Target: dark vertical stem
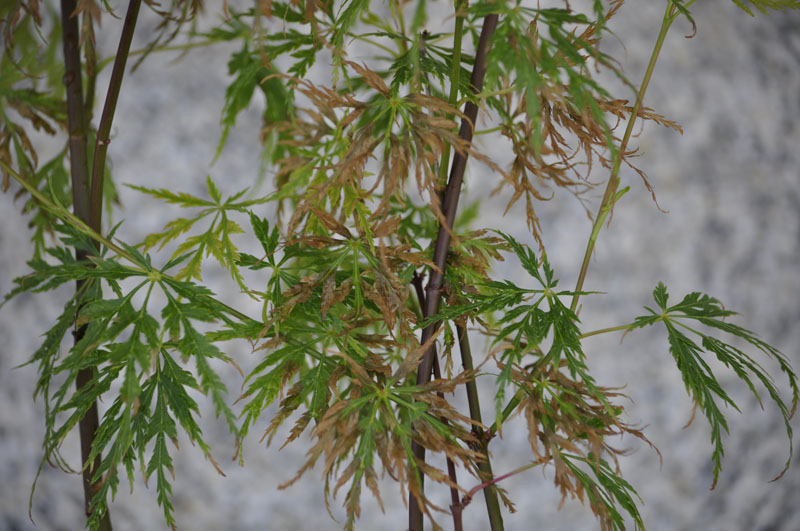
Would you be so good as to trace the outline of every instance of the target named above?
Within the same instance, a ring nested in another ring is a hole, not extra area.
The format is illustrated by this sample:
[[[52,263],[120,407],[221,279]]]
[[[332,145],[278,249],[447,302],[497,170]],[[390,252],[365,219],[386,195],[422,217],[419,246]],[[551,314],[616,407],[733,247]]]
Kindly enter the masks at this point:
[[[99,454],[90,465],[86,467],[99,424],[99,420],[97,403],[93,402],[86,414],[79,422],[79,431],[81,446],[81,453],[83,468],[82,474],[83,479],[85,506],[85,513],[88,518],[94,509],[92,502],[95,495],[102,485],[100,480],[93,482],[93,475],[102,462]],[[97,374],[96,368],[81,369],[76,376],[76,388],[79,392],[88,386]],[[98,531],[111,531],[110,511],[107,507],[100,519]],[[86,331],[87,325],[83,325],[75,331],[75,343],[82,339]]]
[[[463,529],[462,516],[463,508],[460,499],[458,489],[453,486],[450,487],[451,497],[451,509],[454,526],[454,531],[460,531]],[[415,270],[412,282],[421,308],[424,306],[425,297],[421,278]],[[456,472],[455,463],[448,457],[446,458],[449,478],[456,486],[458,483]],[[441,379],[440,364],[437,356],[435,356],[433,370],[435,379]],[[441,398],[444,398],[444,393],[438,391],[437,395]],[[442,422],[447,425],[447,419],[441,418]]]
[[[431,270],[431,277],[426,289],[427,293],[422,316],[427,317],[435,315],[439,309],[447,256],[449,249],[453,224],[455,219],[467,160],[467,153],[455,153],[443,204],[443,211],[445,218],[445,225],[440,225],[434,249],[434,262],[438,268]],[[471,82],[473,92],[478,93],[482,89],[485,72],[489,40],[497,25],[497,15],[493,14],[486,17],[481,34],[475,59]],[[462,121],[459,136],[468,142],[472,140],[474,123],[477,118],[478,107],[474,102],[467,102],[465,109],[465,117]],[[417,384],[429,382],[433,361],[432,348],[423,357],[418,372]],[[430,324],[423,331],[421,342],[423,343],[432,337],[436,329],[436,324]]]
[[[69,136],[68,143],[74,214],[87,224],[91,216],[89,185],[87,139],[87,130],[88,124],[84,112],[78,24],[74,14],[76,7],[76,0],[61,0],[61,12],[65,71],[64,80],[66,88],[68,126]],[[100,465],[100,455],[90,464],[89,457],[99,423],[97,402],[93,402],[79,423],[79,431],[81,447],[82,478],[84,494],[85,511],[87,518],[93,510],[92,501],[100,485],[92,480],[95,471]],[[79,394],[96,376],[96,368],[87,368],[79,371],[76,377],[76,389]],[[108,531],[112,529],[109,512],[107,509],[99,520],[99,531]],[[86,324],[74,330],[74,338],[76,343],[81,340],[86,331]],[[75,255],[78,260],[86,259],[86,252],[78,250]],[[78,281],[76,289],[80,294],[84,289],[84,281]]]
[[[87,138],[87,121],[84,114],[82,87],[82,76],[79,43],[79,31],[76,17],[71,16],[76,7],[76,0],[61,0],[61,9],[63,46],[65,70],[64,81],[66,88],[69,137],[68,141],[73,201],[73,211],[82,221],[89,222],[89,184]]]
[[[472,357],[470,344],[466,329],[464,326],[456,324],[457,332],[463,367],[466,371],[470,371],[474,370],[474,365]],[[470,414],[470,418],[477,422],[482,423],[482,415],[480,409],[479,397],[475,380],[473,379],[466,383],[466,390]]]
[[[454,526],[454,531],[461,531],[463,528],[462,517],[462,513],[458,489],[454,486],[450,486],[451,502],[451,510]],[[448,471],[448,476],[454,485],[458,485],[455,464],[449,457],[445,457]],[[435,355],[433,369],[435,379],[441,379],[439,358]],[[437,395],[444,400],[444,392],[438,392]],[[447,426],[448,422],[446,418],[439,419]]]
[[[491,484],[484,489],[485,501],[492,531],[502,531],[504,527],[496,486]],[[480,450],[485,460],[478,463],[480,480],[485,483],[490,482],[494,478],[488,451],[489,437],[485,430],[476,425],[475,431],[480,444]],[[456,325],[463,368],[467,371],[474,370],[470,344],[465,326]],[[482,424],[479,397],[475,380],[471,379],[466,384],[466,390],[471,419]]]
[[[423,317],[429,317],[437,314],[439,310],[444,274],[449,247],[467,160],[467,153],[455,153],[443,203],[443,212],[446,224],[440,225],[434,249],[434,262],[438,268],[432,270],[423,308]],[[497,14],[490,14],[485,18],[476,51],[471,79],[471,88],[476,95],[482,90],[490,39],[496,28],[498,19]],[[462,121],[459,133],[459,137],[471,143],[478,110],[477,105],[469,101],[465,108],[465,117]],[[422,512],[417,499],[412,494],[409,505],[409,531],[422,531],[423,523]],[[429,382],[435,353],[433,346],[422,358],[417,375],[417,384],[423,384]],[[423,344],[432,337],[436,329],[436,324],[430,324],[422,332],[421,343]],[[414,443],[413,450],[416,460],[424,462],[425,457],[425,447]],[[419,491],[421,496],[424,488],[424,477],[420,475]]]
[[[96,137],[92,172],[91,191],[90,197],[92,208],[89,226],[97,232],[101,234],[102,204],[102,197],[107,149],[110,142],[109,136],[124,74],[126,64],[138,16],[141,0],[130,0],[126,14],[106,97]]]

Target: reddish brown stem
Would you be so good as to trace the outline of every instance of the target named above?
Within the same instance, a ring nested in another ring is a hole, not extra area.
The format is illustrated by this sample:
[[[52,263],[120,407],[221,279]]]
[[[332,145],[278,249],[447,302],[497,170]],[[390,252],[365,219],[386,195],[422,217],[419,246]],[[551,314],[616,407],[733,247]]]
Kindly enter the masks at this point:
[[[88,177],[87,124],[84,105],[91,106],[92,101],[83,101],[78,22],[75,14],[76,0],[62,0],[61,4],[65,66],[65,82],[67,90],[67,98],[70,158],[74,209],[75,214],[97,232],[101,233],[103,179],[109,135],[133,34],[142,0],[130,0],[112,73],[95,146],[91,184]],[[100,485],[92,480],[100,463],[100,455],[90,464],[89,458],[99,424],[98,408],[95,401],[79,423],[85,504],[87,517],[94,509],[92,501]],[[77,393],[83,391],[96,377],[96,367],[81,369],[76,376]],[[107,509],[100,520],[99,530],[111,530],[111,523]],[[75,341],[80,341],[86,330],[85,326],[75,330]],[[77,259],[86,259],[85,253],[77,251]],[[83,284],[79,282],[78,291],[83,291]]]
[[[89,219],[89,176],[88,171],[87,124],[84,112],[82,88],[82,75],[79,44],[80,40],[78,24],[76,17],[71,15],[75,10],[77,0],[61,0],[62,31],[65,72],[63,80],[66,88],[68,125],[69,137],[68,141],[74,214],[87,223]]]
[[[440,225],[434,249],[434,262],[437,268],[432,268],[423,310],[423,317],[427,318],[438,313],[448,252],[468,155],[464,153],[455,153],[443,204],[445,223]],[[489,39],[493,33],[497,23],[497,15],[486,16],[480,38],[471,81],[472,90],[478,94],[482,88],[486,67]],[[459,136],[468,142],[472,140],[474,124],[477,118],[478,107],[474,102],[467,102],[465,109],[465,116],[462,120]],[[423,357],[419,367],[417,382],[421,384],[429,381],[433,362],[432,347]],[[437,328],[437,324],[430,324],[423,330],[421,342],[423,343],[432,337]]]
[[[82,77],[80,55],[80,38],[77,19],[73,14],[76,8],[76,0],[61,0],[62,34],[65,70],[64,81],[66,88],[69,138],[68,142],[73,204],[73,211],[81,220],[88,223],[91,217],[89,185],[87,139],[87,122],[84,112],[84,103],[82,91]],[[98,404],[94,401],[84,416],[79,422],[79,431],[81,447],[82,478],[84,494],[85,513],[88,518],[94,509],[92,501],[100,485],[92,480],[96,470],[100,465],[100,456],[96,457],[93,462],[89,464],[89,458],[99,424]],[[79,371],[76,377],[76,392],[81,393],[96,376],[96,368],[87,368]],[[112,530],[109,511],[107,509],[100,519],[98,529],[102,531]],[[75,330],[74,339],[76,343],[81,340],[87,330],[85,325]],[[86,252],[78,250],[75,255],[78,260],[86,259]],[[84,281],[78,281],[76,289],[79,293],[84,291]]]
[[[469,491],[464,497],[460,504],[462,510],[471,502],[474,495],[481,490],[493,487],[496,484],[503,480],[518,474],[536,466],[540,465],[548,460],[547,458],[543,458],[518,468],[508,473],[496,477],[478,485]]]
[[[458,489],[454,486],[450,486],[451,502],[451,510],[455,531],[460,531],[463,529],[462,518],[462,512],[460,509],[459,494]],[[448,474],[454,485],[458,485],[455,464],[448,456],[446,459]],[[441,379],[440,365],[438,356],[434,358],[433,370],[435,379]],[[437,395],[444,400],[444,393],[438,391]],[[446,426],[449,422],[444,418],[439,418]]]
[[[451,509],[455,531],[460,531],[463,529],[461,504],[458,489],[453,486],[450,487],[451,499]],[[421,278],[415,270],[413,277],[412,283],[415,289],[417,297],[421,307],[424,305],[425,297]],[[448,456],[446,459],[449,477],[455,486],[458,484],[456,469],[455,464]],[[437,356],[435,355],[433,369],[435,379],[441,379],[440,364]],[[444,399],[444,393],[437,391],[438,396]],[[447,426],[448,420],[444,418],[439,419]]]
[[[98,233],[101,233],[102,205],[102,198],[107,151],[110,140],[110,132],[124,74],[126,64],[138,16],[141,0],[130,0],[126,14],[115,60],[113,66],[108,89],[97,133],[93,161],[90,202],[92,206],[91,216],[89,226]]]
[[[467,160],[467,153],[457,153],[454,157],[442,207],[445,221],[440,225],[434,249],[434,262],[437,268],[431,268],[431,274],[423,307],[423,319],[437,314],[439,310],[447,257]],[[476,51],[471,79],[471,90],[477,94],[482,90],[490,39],[496,28],[498,19],[497,14],[490,14],[485,18]],[[465,108],[465,116],[462,120],[459,135],[464,141],[471,142],[478,109],[476,103],[468,102]],[[436,350],[432,346],[423,357],[417,372],[417,384],[423,384],[429,382]],[[411,495],[409,506],[409,531],[422,531],[423,523],[422,510],[416,497]],[[422,332],[421,343],[423,344],[431,338],[436,330],[436,324],[430,324]],[[425,448],[414,442],[413,449],[415,459],[421,462],[425,461]],[[424,489],[424,477],[420,476],[419,492],[421,496]]]

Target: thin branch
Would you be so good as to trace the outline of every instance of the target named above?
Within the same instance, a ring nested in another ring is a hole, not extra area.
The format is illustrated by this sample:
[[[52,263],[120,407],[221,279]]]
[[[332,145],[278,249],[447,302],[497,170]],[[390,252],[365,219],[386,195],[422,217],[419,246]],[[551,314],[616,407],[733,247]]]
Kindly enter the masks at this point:
[[[475,429],[480,445],[480,450],[485,460],[478,463],[478,467],[480,478],[486,485],[484,496],[492,531],[502,531],[504,527],[497,491],[492,482],[493,474],[488,450],[489,436],[481,427],[482,419],[480,408],[479,395],[474,377],[466,383],[466,390],[471,419],[476,422]],[[456,324],[463,368],[467,371],[473,371],[474,367],[469,340],[465,326]]]
[[[454,527],[454,531],[459,531],[463,530],[462,511],[458,490],[455,486],[450,487],[451,499],[451,509]],[[425,296],[421,276],[415,271],[413,275],[412,281],[417,297],[419,303],[420,309],[424,307]],[[448,473],[453,485],[458,485],[455,463],[448,457],[446,457]],[[441,379],[440,364],[439,364],[438,356],[434,356],[434,375],[436,379]],[[437,396],[444,399],[444,392],[437,392]],[[445,418],[441,418],[442,423],[447,425],[449,421]]]
[[[431,275],[423,308],[423,318],[438,314],[440,303],[447,257],[467,160],[467,154],[455,153],[443,204],[445,223],[440,225],[434,249],[434,262],[437,268],[431,268]],[[471,83],[471,90],[477,94],[482,90],[490,39],[496,28],[498,20],[497,14],[490,14],[485,18],[475,55]],[[468,102],[465,107],[465,116],[462,120],[459,136],[468,142],[472,140],[474,124],[477,118],[478,108],[474,102]],[[417,499],[412,494],[409,505],[409,531],[422,531],[423,523],[422,512]],[[435,353],[432,347],[423,357],[417,372],[417,383],[421,385],[429,381]],[[436,324],[431,324],[422,331],[421,345],[434,335]],[[415,459],[425,462],[425,448],[415,442],[413,448]],[[419,489],[422,494],[424,486],[424,477],[420,477]]]
[[[87,130],[88,122],[84,112],[80,52],[80,38],[77,18],[73,14],[76,8],[76,0],[61,0],[62,33],[65,71],[64,82],[66,87],[69,140],[68,141],[74,214],[83,221],[88,222],[91,216],[88,170]],[[99,481],[93,481],[94,472],[102,464],[99,454],[90,464],[89,459],[99,424],[97,401],[93,401],[86,413],[79,421],[79,430],[81,449],[82,477],[85,513],[88,518],[94,509],[92,502],[101,485]],[[96,368],[92,367],[79,370],[76,376],[76,392],[80,393],[89,386],[96,376]],[[106,508],[99,520],[98,531],[111,531],[110,511]],[[87,325],[75,328],[74,335],[75,344],[82,339],[87,329]],[[78,293],[84,292],[85,279],[77,282],[76,289]],[[81,260],[87,258],[84,251],[76,250],[76,259]]]
[[[94,28],[91,13],[87,10],[82,13],[82,20],[81,31],[83,35],[84,64],[87,76],[86,87],[86,92],[84,96],[84,112],[87,125],[92,122],[94,109],[96,85],[98,72]]]
[[[451,502],[451,510],[454,526],[454,531],[463,531],[462,511],[459,505],[459,496],[458,489],[454,486],[450,486]],[[446,462],[449,476],[454,485],[458,485],[455,464],[450,457],[446,457]],[[440,365],[438,356],[435,356],[433,370],[435,379],[441,379]],[[440,398],[444,399],[444,392],[436,392]],[[440,418],[444,425],[448,425],[448,421],[444,418]]]
[[[509,418],[519,404],[522,400],[525,391],[519,390],[512,397],[501,413],[501,415],[495,421],[489,429],[488,436],[490,438],[495,436],[505,419]]]
[[[468,154],[455,153],[443,205],[445,224],[440,225],[434,249],[434,262],[437,268],[432,268],[427,291],[426,303],[423,309],[423,317],[427,318],[437,314],[440,306],[444,275],[453,226],[456,215]],[[497,14],[486,16],[475,58],[471,83],[473,92],[479,93],[482,88],[486,67],[486,59],[488,52],[489,40],[497,25]],[[478,107],[474,102],[468,102],[465,107],[465,116],[462,120],[459,136],[468,142],[472,141],[473,125],[477,118]],[[423,384],[429,382],[433,360],[432,349],[422,359],[418,373],[417,384]],[[421,344],[433,337],[437,324],[430,324],[423,330]]]
[[[631,136],[636,119],[642,106],[644,97],[661,50],[666,35],[677,14],[672,2],[667,2],[667,9],[655,45],[641,85],[636,95],[636,101],[630,113],[626,129],[614,159],[610,177],[594,222],[591,234],[587,244],[584,257],[570,308],[573,312],[577,310],[581,290],[582,291],[589,265],[596,241],[605,219],[625,190],[618,193],[620,167]]]
[[[579,337],[579,339],[582,339],[597,335],[619,331],[626,331],[623,337],[634,328],[634,323],[622,325],[611,327],[605,328],[583,333]]]
[[[76,17],[70,15],[75,11],[76,0],[61,0],[61,6],[62,30],[65,73],[63,80],[66,88],[68,128],[69,132],[68,143],[74,214],[88,223],[89,217],[89,178],[88,167],[87,122],[84,112],[82,89],[82,76],[79,41],[79,31]]]
[[[456,22],[453,47],[452,68],[450,79],[450,93],[448,101],[450,106],[456,107],[458,100],[458,94],[460,86],[461,60],[463,26],[465,15],[464,10],[466,6],[466,0],[455,0]],[[447,177],[446,173],[450,158],[450,154],[451,148],[450,144],[446,144],[439,168],[439,185],[444,188]]]
[[[67,93],[68,116],[70,136],[69,143],[75,214],[97,232],[101,234],[102,199],[103,181],[109,133],[120,89],[126,61],[142,0],[131,0],[125,20],[98,133],[93,162],[92,181],[88,181],[87,123],[84,105],[91,108],[92,102],[83,100],[78,25],[76,15],[76,0],[62,0],[61,4]],[[88,462],[99,424],[98,409],[95,401],[79,423],[85,503],[87,517],[93,510],[92,501],[100,486],[99,482],[93,482],[94,471],[100,466],[100,455],[96,457],[93,463]],[[76,387],[78,394],[96,379],[96,367],[80,369],[76,377]],[[100,518],[99,530],[108,531],[112,529],[108,509]],[[86,325],[75,330],[75,342],[79,341],[85,335]],[[82,282],[78,282],[78,292],[82,291]],[[79,250],[78,259],[85,258]]]
[[[101,118],[97,132],[93,163],[90,201],[92,206],[90,225],[96,232],[101,233],[102,205],[102,197],[107,149],[110,142],[110,132],[133,36],[140,6],[142,0],[130,0],[123,27],[112,72]]]
[[[128,55],[129,57],[142,55],[148,53],[158,52],[185,51],[199,47],[212,45],[220,41],[214,39],[206,39],[208,40],[190,42],[182,44],[160,46],[153,48],[149,47],[132,51],[130,51]],[[100,60],[97,64],[97,70],[98,72],[105,68],[110,63],[116,59],[112,56]]]
[[[476,493],[482,489],[486,489],[493,488],[496,483],[525,471],[546,462],[549,458],[542,458],[540,459],[520,467],[508,473],[499,476],[483,483],[470,490],[464,497],[461,503],[462,510],[469,504]]]

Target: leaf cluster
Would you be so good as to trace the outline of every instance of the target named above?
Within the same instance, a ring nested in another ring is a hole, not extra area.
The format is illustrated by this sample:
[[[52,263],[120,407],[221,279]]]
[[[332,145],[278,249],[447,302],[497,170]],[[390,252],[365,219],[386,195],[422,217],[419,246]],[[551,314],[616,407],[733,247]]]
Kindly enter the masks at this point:
[[[240,225],[228,216],[231,212],[248,212],[250,207],[267,202],[266,198],[242,199],[249,189],[242,190],[223,200],[222,195],[209,175],[206,180],[209,199],[200,198],[184,192],[177,193],[166,189],[152,189],[134,185],[129,187],[153,197],[184,208],[197,208],[201,209],[192,217],[175,219],[167,223],[162,232],[149,234],[141,244],[145,251],[158,246],[159,250],[169,243],[181,237],[193,228],[195,224],[213,214],[210,225],[205,232],[184,238],[171,255],[172,260],[189,260],[174,277],[178,279],[194,279],[202,282],[202,263],[204,258],[211,256],[225,268],[243,291],[248,289],[240,272],[239,266],[240,254],[231,236],[245,232]]]
[[[491,337],[491,352],[500,371],[496,379],[496,419],[491,428],[492,433],[501,433],[504,420],[520,412],[527,424],[535,465],[553,464],[555,470],[554,481],[564,498],[570,496],[589,503],[604,529],[624,529],[624,519],[619,511],[626,511],[639,526],[642,521],[632,497],[636,493],[620,475],[618,464],[614,472],[603,457],[608,455],[616,463],[621,450],[610,445],[609,440],[627,433],[650,443],[641,431],[621,420],[625,408],[611,401],[616,397],[625,397],[614,389],[597,386],[587,367],[577,317],[561,300],[575,292],[557,289],[558,281],[545,255],[538,259],[530,248],[508,235],[498,231],[525,270],[542,287],[538,289],[522,288],[509,281],[489,281],[479,284],[478,292],[461,295],[464,303],[447,307],[430,321],[441,321],[468,318],[480,323],[483,333]],[[589,464],[593,474],[588,474],[575,463]],[[509,400],[507,390],[511,386],[514,390]]]
[[[589,177],[596,159],[603,168],[610,169],[614,158],[619,157],[638,172],[647,188],[652,189],[645,175],[629,161],[637,152],[630,149],[618,154],[620,138],[613,133],[619,123],[636,118],[653,121],[680,131],[679,126],[648,109],[642,109],[633,117],[633,108],[627,100],[615,98],[596,80],[601,68],[631,86],[614,59],[599,50],[598,45],[603,35],[608,32],[607,23],[624,4],[615,0],[606,11],[595,1],[592,16],[558,8],[537,9],[525,7],[519,2],[508,4],[476,4],[470,8],[476,17],[497,11],[501,19],[492,41],[484,100],[496,113],[502,135],[510,142],[514,160],[493,193],[497,193],[507,186],[513,190],[505,214],[524,196],[527,225],[541,246],[541,228],[535,209],[535,202],[549,199],[553,195],[548,189],[563,188],[580,197],[592,187]]]
[[[57,63],[61,38],[61,27],[54,23],[46,37],[42,33],[43,18],[42,7],[36,2],[6,2],[0,9],[0,28],[2,32],[3,50],[0,62],[0,160],[15,168],[26,180],[47,196],[66,206],[71,206],[69,174],[63,150],[40,166],[39,154],[36,148],[36,134],[53,136],[67,129],[62,78],[63,74]],[[45,244],[45,234],[52,231],[51,225],[55,220],[31,198],[26,198],[22,211],[31,213],[30,226],[37,256],[41,254]],[[2,167],[2,189],[5,193],[10,187],[11,173]],[[20,189],[15,198],[24,196],[24,191]]]
[[[734,372],[739,379],[744,382],[763,407],[755,382],[760,383],[778,408],[783,418],[790,447],[790,454],[785,466],[779,477],[789,468],[792,452],[792,429],[789,420],[796,410],[799,398],[797,376],[792,370],[785,356],[777,350],[746,329],[723,319],[737,313],[726,309],[717,299],[698,292],[689,293],[678,304],[668,305],[669,296],[663,283],[659,283],[653,291],[657,309],[646,307],[650,315],[638,317],[632,325],[632,329],[663,323],[666,328],[670,352],[674,358],[688,392],[711,426],[711,441],[713,445],[714,479],[712,487],[717,482],[724,453],[722,441],[722,431],[728,432],[728,424],[720,406],[729,406],[738,411],[737,405],[721,385],[704,353],[712,354],[723,365]],[[787,378],[792,391],[791,408],[786,404],[769,373],[756,361],[735,345],[730,344],[689,325],[689,321],[731,335],[745,342],[776,362]],[[699,340],[699,344],[692,340],[692,336]]]
[[[168,524],[174,527],[171,487],[167,473],[172,474],[172,462],[166,440],[178,445],[177,425],[181,427],[190,440],[220,472],[197,422],[199,407],[192,394],[197,393],[208,396],[233,433],[237,433],[236,419],[225,397],[226,391],[213,360],[232,361],[198,328],[198,324],[221,321],[232,324],[236,318],[204,287],[168,276],[167,271],[179,264],[186,256],[170,261],[161,269],[152,268],[149,255],[141,255],[135,248],[125,245],[126,256],[134,262],[128,267],[102,253],[87,260],[77,260],[65,246],[47,248],[47,255],[58,263],[52,264],[40,258],[29,261],[32,273],[14,280],[18,286],[6,299],[26,291],[39,292],[50,291],[67,282],[81,281],[82,289],[66,303],[62,314],[30,361],[39,365],[39,378],[34,395],[42,395],[46,403],[44,454],[42,463],[53,461],[63,468],[70,469],[58,451],[62,442],[98,399],[118,388],[118,396],[112,401],[101,420],[88,462],[93,463],[95,456],[101,456],[100,466],[91,473],[100,486],[92,502],[94,526],[106,510],[107,494],[115,495],[119,482],[119,467],[123,466],[132,485],[137,461],[146,480],[156,474],[157,496]],[[68,225],[59,224],[55,227],[62,235],[62,244],[93,251],[90,238]],[[72,391],[78,372],[85,367],[96,367],[95,377],[86,385]],[[62,356],[63,339],[74,322],[79,340]],[[155,290],[164,301],[159,319],[149,312]],[[184,367],[189,360],[194,363],[193,372]],[[103,286],[110,292],[103,297]]]

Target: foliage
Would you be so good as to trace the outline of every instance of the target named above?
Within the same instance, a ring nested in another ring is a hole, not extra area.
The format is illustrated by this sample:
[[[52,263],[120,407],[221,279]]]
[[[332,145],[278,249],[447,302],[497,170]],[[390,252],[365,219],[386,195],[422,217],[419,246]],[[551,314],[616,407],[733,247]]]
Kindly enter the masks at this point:
[[[637,117],[681,131],[679,126],[641,104],[663,39],[676,16],[690,17],[691,1],[669,0],[653,59],[638,89],[599,47],[623,1],[594,1],[586,12],[509,3],[455,1],[454,12],[434,13],[425,2],[285,2],[262,0],[246,10],[225,2],[220,23],[205,32],[195,30],[200,1],[145,2],[163,21],[147,48],[129,53],[143,57],[162,50],[233,43],[217,156],[225,147],[229,132],[259,91],[266,101],[263,119],[264,160],[275,171],[274,189],[264,196],[226,193],[208,176],[206,197],[130,184],[149,197],[192,211],[136,244],[120,242],[72,212],[75,152],[69,143],[41,168],[30,128],[54,135],[76,129],[69,116],[84,107],[88,160],[100,161],[107,209],[114,200],[110,169],[90,146],[103,145],[92,123],[96,72],[112,61],[97,61],[93,30],[111,7],[92,0],[78,2],[72,16],[80,18],[86,96],[76,104],[65,99],[57,44],[63,38],[55,13],[30,0],[7,3],[1,9],[6,47],[0,63],[0,158],[4,190],[17,180],[33,228],[34,256],[6,300],[26,291],[46,293],[73,281],[78,288],[30,361],[40,371],[35,393],[46,405],[43,460],[68,468],[59,451],[64,439],[102,399],[104,411],[82,462],[95,490],[87,504],[90,528],[101,528],[124,471],[132,487],[138,466],[145,481],[156,477],[156,499],[169,526],[176,527],[170,480],[179,429],[217,466],[198,424],[198,394],[208,399],[238,442],[237,455],[244,464],[241,444],[269,410],[271,416],[261,438],[271,441],[285,421],[294,421],[286,446],[308,430],[313,441],[307,461],[285,488],[321,460],[326,498],[343,488],[348,529],[359,516],[364,485],[383,507],[377,481],[379,471],[396,481],[413,514],[451,513],[455,529],[472,494],[454,473],[458,467],[480,479],[493,529],[503,525],[496,496],[514,508],[491,471],[489,444],[512,414],[526,419],[533,461],[521,469],[551,466],[561,496],[587,502],[605,530],[644,526],[634,487],[621,477],[615,440],[626,433],[650,443],[641,429],[627,423],[619,389],[601,386],[588,368],[582,340],[592,334],[664,323],[672,356],[692,399],[711,424],[715,485],[723,457],[722,430],[729,430],[720,405],[736,407],[706,356],[711,354],[746,384],[760,402],[762,387],[780,410],[791,445],[791,419],[800,395],[796,376],[784,355],[741,326],[723,320],[735,314],[709,295],[692,293],[671,307],[663,283],[653,291],[657,308],[625,325],[584,333],[576,309],[583,281],[594,244],[610,210],[627,189],[617,191],[619,168],[636,154],[627,145]],[[535,204],[564,189],[580,198],[595,185],[588,178],[596,161],[611,174],[591,232],[580,279],[575,289],[561,289],[545,251]],[[525,198],[525,218],[537,250],[503,232],[469,226],[481,218],[478,204],[456,213],[463,166],[471,158],[492,172],[498,194],[510,188],[506,213]],[[211,257],[225,268],[239,289],[262,304],[261,316],[251,317],[222,303],[203,283],[203,265]],[[238,366],[221,344],[238,337],[248,339],[261,360],[243,379],[241,396],[232,401],[219,373],[220,364]],[[736,337],[778,364],[792,388],[789,405],[766,370],[741,348],[687,324],[691,322]],[[535,283],[533,289],[493,276],[492,265],[509,252]],[[473,133],[504,139],[514,157],[509,167],[501,167],[472,140]],[[494,379],[494,423],[481,421],[477,379]],[[484,360],[473,366],[466,327],[476,327],[491,339]],[[424,487],[425,478],[449,487],[455,500],[449,510],[430,503]],[[633,103],[612,94],[599,81],[603,69],[634,89]],[[455,27],[452,33],[430,33],[424,28],[434,14]],[[447,472],[427,463],[418,448],[447,456]],[[758,10],[798,8],[795,1],[751,1]],[[470,398],[470,415],[461,412],[449,397],[463,387]],[[259,217],[253,206],[276,203],[277,220]],[[262,246],[260,256],[240,252],[248,235]],[[417,372],[432,355],[435,379]],[[464,369],[456,373],[452,359],[457,342]],[[69,329],[76,329],[74,344],[63,351]],[[333,58],[329,70],[319,63],[323,53]],[[48,247],[44,234],[57,236]]]
[[[703,350],[714,354],[717,359],[746,383],[761,404],[761,399],[752,380],[755,376],[779,408],[784,420],[791,451],[792,430],[789,419],[797,408],[798,389],[797,378],[783,355],[749,331],[737,325],[725,322],[724,318],[736,313],[725,309],[719,301],[707,295],[696,292],[686,295],[680,303],[668,307],[668,293],[663,283],[659,283],[653,293],[659,311],[647,308],[651,315],[639,317],[633,322],[632,329],[663,322],[667,330],[670,351],[677,364],[688,392],[707,418],[712,428],[711,437],[714,448],[714,485],[718,479],[723,451],[721,429],[728,431],[728,425],[715,397],[738,411],[738,407],[720,385],[708,363],[702,357]],[[688,326],[683,320],[693,320],[702,325],[728,333],[743,340],[777,362],[782,372],[786,374],[793,392],[791,412],[783,401],[772,379],[759,364],[738,348]],[[684,329],[701,339],[702,348],[680,330]],[[791,463],[788,459],[781,477]]]

